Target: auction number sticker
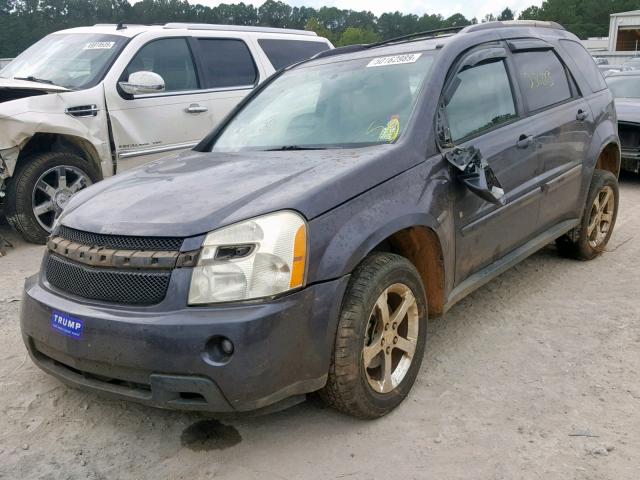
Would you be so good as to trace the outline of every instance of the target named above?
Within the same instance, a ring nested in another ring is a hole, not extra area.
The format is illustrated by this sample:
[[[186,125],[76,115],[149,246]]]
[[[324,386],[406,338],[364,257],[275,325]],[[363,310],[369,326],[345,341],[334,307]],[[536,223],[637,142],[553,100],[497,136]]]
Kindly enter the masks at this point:
[[[421,57],[422,53],[418,53],[414,54],[407,54],[384,57],[379,57],[372,60],[368,63],[367,68],[373,67],[377,67],[402,64],[407,64],[414,63]]]
[[[113,48],[115,44],[115,42],[89,42],[84,48],[84,50],[107,50]]]

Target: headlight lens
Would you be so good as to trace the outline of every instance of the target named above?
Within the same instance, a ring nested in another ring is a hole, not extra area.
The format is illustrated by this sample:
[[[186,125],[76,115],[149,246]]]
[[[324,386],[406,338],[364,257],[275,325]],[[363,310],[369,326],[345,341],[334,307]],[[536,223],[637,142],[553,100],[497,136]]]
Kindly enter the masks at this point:
[[[208,234],[205,238],[198,263],[193,271],[189,294],[189,305],[196,305],[244,300],[273,296],[304,286],[307,257],[307,236],[306,221],[298,214],[289,210],[259,217],[223,228]]]

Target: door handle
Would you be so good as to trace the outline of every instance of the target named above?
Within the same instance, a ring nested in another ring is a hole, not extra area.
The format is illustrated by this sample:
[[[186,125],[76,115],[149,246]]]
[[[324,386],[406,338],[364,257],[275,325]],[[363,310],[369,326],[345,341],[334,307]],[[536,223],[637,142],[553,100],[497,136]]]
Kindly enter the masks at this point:
[[[195,114],[204,113],[208,111],[208,107],[197,104],[192,104],[184,110],[186,113]]]
[[[521,149],[525,149],[527,148],[534,143],[534,137],[530,135],[529,136],[522,134],[519,138],[519,139],[516,144],[517,148]]]
[[[584,110],[581,109],[577,111],[576,120],[581,122],[585,120],[587,120],[586,119],[588,115]]]

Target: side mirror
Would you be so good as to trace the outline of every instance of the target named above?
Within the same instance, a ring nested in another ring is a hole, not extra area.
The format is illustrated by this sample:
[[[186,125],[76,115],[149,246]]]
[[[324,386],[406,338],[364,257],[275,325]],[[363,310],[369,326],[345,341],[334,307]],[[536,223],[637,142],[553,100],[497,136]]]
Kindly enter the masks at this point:
[[[477,148],[472,147],[468,148],[461,148],[457,147],[445,153],[446,160],[459,170],[458,175],[458,179],[475,194],[486,201],[500,206],[504,204],[504,191],[499,181],[491,168],[486,161],[484,161],[480,152]]]
[[[146,94],[161,93],[165,91],[165,81],[161,76],[153,72],[147,71],[139,71],[131,74],[127,82],[119,82],[119,85],[125,93],[132,95],[139,95]]]

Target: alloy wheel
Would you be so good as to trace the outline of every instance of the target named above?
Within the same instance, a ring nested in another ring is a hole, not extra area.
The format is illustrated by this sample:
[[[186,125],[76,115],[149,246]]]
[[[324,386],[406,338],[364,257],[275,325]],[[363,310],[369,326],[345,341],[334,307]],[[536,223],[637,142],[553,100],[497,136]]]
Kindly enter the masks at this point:
[[[615,204],[615,196],[613,190],[610,186],[606,185],[602,189],[595,197],[591,208],[587,232],[588,236],[589,245],[594,249],[601,247],[607,236],[611,228],[614,214]]]
[[[408,286],[399,283],[390,286],[381,293],[369,317],[363,351],[364,368],[369,385],[375,392],[384,394],[393,391],[402,381],[410,368],[417,345],[419,329],[419,316],[418,307],[415,296]]]
[[[71,197],[80,190],[92,184],[90,177],[83,171],[77,167],[65,165],[60,165],[47,170],[37,179],[32,195],[32,207],[34,215],[40,226],[49,233],[52,229],[55,219],[62,211],[66,206]]]

